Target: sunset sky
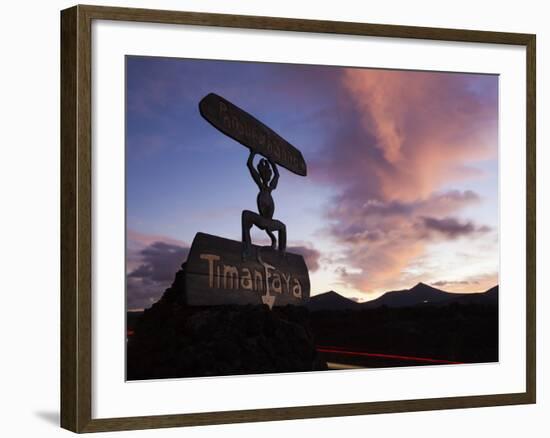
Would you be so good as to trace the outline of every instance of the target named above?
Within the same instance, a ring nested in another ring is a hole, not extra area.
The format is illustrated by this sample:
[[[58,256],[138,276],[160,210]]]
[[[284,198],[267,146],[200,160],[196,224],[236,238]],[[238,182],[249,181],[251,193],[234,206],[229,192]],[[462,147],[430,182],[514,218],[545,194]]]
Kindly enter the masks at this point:
[[[241,210],[255,210],[257,189],[246,168],[249,150],[215,129],[200,116],[197,102],[211,91],[221,95],[265,123],[301,151],[309,168],[307,177],[297,176],[280,167],[281,176],[275,197],[275,217],[287,225],[289,251],[303,253],[309,268],[312,295],[332,290],[361,301],[373,299],[385,291],[408,288],[421,281],[447,291],[480,292],[498,284],[498,76],[491,75],[385,70],[358,68],[158,58],[127,57],[126,179],[127,183],[127,294],[129,309],[149,307],[170,284],[177,269],[185,259],[194,235],[200,231],[240,241]],[[252,240],[265,243],[265,233],[255,229]]]

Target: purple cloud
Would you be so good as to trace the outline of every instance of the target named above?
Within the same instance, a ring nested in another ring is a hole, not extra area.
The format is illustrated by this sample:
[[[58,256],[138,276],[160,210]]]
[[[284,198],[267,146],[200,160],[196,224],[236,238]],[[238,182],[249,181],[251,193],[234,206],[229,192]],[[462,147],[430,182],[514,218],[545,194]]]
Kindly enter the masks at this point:
[[[314,272],[318,270],[320,266],[319,262],[320,256],[320,252],[314,248],[310,246],[291,246],[287,248],[287,252],[296,253],[302,255],[304,258],[309,271]]]
[[[422,225],[426,230],[438,232],[447,237],[453,239],[458,237],[471,235],[475,233],[486,232],[490,231],[490,227],[484,226],[475,226],[472,221],[460,222],[458,219],[450,217],[439,219],[431,217],[421,217]]]
[[[130,231],[128,237],[127,261],[128,260],[126,281],[127,291],[127,309],[134,309],[146,308],[159,299],[165,289],[169,287],[181,265],[187,258],[189,247],[183,243],[167,238],[168,241],[158,240],[151,241],[151,238],[155,239],[163,237],[142,235]]]

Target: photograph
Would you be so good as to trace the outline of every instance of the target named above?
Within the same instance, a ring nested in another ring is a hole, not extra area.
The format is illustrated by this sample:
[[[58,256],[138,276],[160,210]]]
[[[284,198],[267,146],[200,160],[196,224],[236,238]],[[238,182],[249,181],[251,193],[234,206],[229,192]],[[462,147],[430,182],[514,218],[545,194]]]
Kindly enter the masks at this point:
[[[126,55],[125,64],[126,379],[130,381],[221,376],[336,371],[372,368],[451,366],[499,361],[499,75],[480,72],[453,72]]]

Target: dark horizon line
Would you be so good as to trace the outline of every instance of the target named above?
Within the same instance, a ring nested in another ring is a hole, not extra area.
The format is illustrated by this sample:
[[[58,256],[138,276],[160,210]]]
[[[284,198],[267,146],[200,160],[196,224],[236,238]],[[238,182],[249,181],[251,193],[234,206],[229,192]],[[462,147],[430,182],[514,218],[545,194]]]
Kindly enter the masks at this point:
[[[413,286],[409,288],[394,290],[385,291],[381,294],[375,298],[364,301],[359,302],[349,298],[334,290],[331,290],[314,295],[309,296],[318,296],[326,294],[333,292],[344,298],[357,303],[365,303],[373,301],[380,298],[385,295],[389,293],[396,292],[403,292],[410,291],[416,287],[420,285],[424,285],[437,290],[444,293],[460,295],[461,294],[465,295],[478,294],[482,294],[486,293],[495,287],[499,287],[499,283],[496,284],[483,291],[473,292],[457,292],[447,291],[435,286],[423,282],[419,282]]]

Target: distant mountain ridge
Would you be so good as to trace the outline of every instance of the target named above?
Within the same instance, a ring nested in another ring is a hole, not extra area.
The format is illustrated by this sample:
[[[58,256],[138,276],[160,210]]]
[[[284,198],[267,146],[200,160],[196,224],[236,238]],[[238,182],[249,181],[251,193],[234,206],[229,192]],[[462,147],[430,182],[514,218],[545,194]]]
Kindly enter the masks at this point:
[[[367,302],[358,303],[341,295],[334,291],[330,291],[322,294],[311,297],[307,305],[311,311],[324,310],[352,310],[371,309],[383,306],[394,308],[424,305],[445,305],[453,303],[468,304],[492,304],[496,305],[498,302],[498,285],[491,288],[485,292],[475,293],[452,293],[441,290],[423,283],[419,283],[410,289],[387,292],[375,299]]]
[[[307,306],[310,310],[350,310],[359,308],[361,304],[347,298],[341,295],[334,291],[330,291],[325,293],[311,297],[308,301]]]

